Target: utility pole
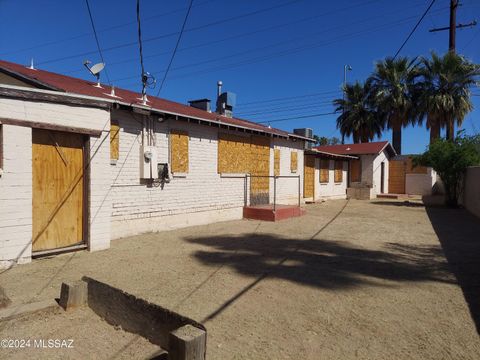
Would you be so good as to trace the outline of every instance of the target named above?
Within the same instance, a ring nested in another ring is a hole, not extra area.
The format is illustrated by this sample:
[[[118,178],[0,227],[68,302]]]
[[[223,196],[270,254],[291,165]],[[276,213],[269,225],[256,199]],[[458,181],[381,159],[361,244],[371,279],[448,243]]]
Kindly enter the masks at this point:
[[[456,24],[456,12],[459,5],[460,5],[458,0],[450,0],[450,23],[448,27],[434,28],[429,30],[429,32],[437,32],[442,31],[449,30],[449,51],[456,53],[456,29],[472,27],[477,25],[477,21],[474,20],[469,23],[465,24]]]
[[[456,12],[459,5],[459,0],[450,0],[450,23],[448,27],[430,29],[429,32],[435,32],[449,30],[449,52],[456,53],[456,29],[476,26],[477,22],[474,20],[467,24],[456,24]],[[453,139],[454,137],[455,125],[452,119],[447,125],[447,133],[446,135],[447,139]]]
[[[351,71],[353,69],[351,66],[346,64],[345,66],[344,64],[344,72],[343,89],[342,88],[343,95],[343,99],[345,103],[345,96],[347,80],[347,71]],[[345,136],[343,133],[342,136],[342,142],[341,140],[342,146],[344,143]],[[344,110],[341,111],[344,112]]]

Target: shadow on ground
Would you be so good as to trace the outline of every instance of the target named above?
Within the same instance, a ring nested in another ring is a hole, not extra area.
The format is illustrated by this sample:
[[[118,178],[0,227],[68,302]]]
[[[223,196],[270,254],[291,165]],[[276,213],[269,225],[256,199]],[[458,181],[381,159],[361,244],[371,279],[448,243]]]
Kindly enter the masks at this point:
[[[228,266],[242,274],[254,277],[266,274],[270,277],[276,277],[307,285],[334,289],[357,286],[375,279],[402,281],[429,281],[450,282],[454,280],[450,275],[440,246],[408,246],[397,243],[385,243],[385,250],[373,250],[351,247],[347,243],[320,239],[306,240],[288,239],[269,234],[252,233],[236,237],[232,236],[202,237],[186,239],[187,241],[212,247],[213,251],[198,251],[193,255],[203,263],[211,265]]]
[[[465,210],[461,209],[435,208],[427,207],[426,210],[435,231],[439,239],[451,270],[455,275],[459,284],[461,287],[472,317],[475,323],[477,331],[480,335],[480,220]]]
[[[418,207],[422,208],[426,206],[421,202],[417,202],[406,200],[402,202],[398,201],[371,201],[372,204],[379,205],[391,206],[400,207]]]

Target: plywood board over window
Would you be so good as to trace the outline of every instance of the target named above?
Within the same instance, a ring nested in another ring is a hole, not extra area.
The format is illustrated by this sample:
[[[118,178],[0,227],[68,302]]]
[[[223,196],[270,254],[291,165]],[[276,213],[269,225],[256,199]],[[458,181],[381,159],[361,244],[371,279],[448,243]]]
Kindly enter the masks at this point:
[[[341,183],[343,180],[343,161],[340,161],[336,160],[335,163],[334,175],[334,179],[335,183]]]
[[[353,182],[361,182],[361,161],[360,159],[356,159],[354,160],[350,160],[350,181]]]
[[[330,161],[325,159],[322,159],[320,162],[320,183],[328,183],[329,181],[329,167]]]
[[[291,154],[291,172],[297,172],[298,168],[298,153],[296,151],[292,151]]]
[[[114,120],[111,120],[110,137],[110,156],[111,160],[118,160],[119,158],[120,135],[120,127],[118,121]]]
[[[218,173],[245,173],[249,172],[248,170],[250,159],[250,137],[229,134],[223,133],[219,133],[218,148]]]
[[[274,149],[274,174],[275,176],[279,176],[280,174],[280,149]]]
[[[188,132],[181,130],[171,130],[170,134],[171,148],[171,169],[172,173],[188,173],[189,169],[189,139]]]

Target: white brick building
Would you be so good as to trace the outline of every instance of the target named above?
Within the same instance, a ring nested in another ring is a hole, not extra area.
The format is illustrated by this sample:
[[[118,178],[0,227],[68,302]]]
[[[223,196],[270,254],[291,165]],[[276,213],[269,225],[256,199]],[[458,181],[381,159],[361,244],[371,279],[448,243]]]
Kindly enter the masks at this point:
[[[243,207],[258,202],[294,204],[308,200],[309,185],[317,189],[315,199],[329,197],[345,197],[346,177],[330,188],[311,183],[320,176],[304,165],[304,151],[306,138],[251,122],[225,116],[153,97],[145,105],[136,93],[118,89],[113,97],[110,87],[97,88],[94,83],[0,61],[0,268],[27,262],[34,256],[78,249],[98,250],[107,249],[112,239],[143,233],[242,218]],[[343,174],[349,166],[339,156]],[[168,164],[168,172],[162,172],[164,164]],[[308,183],[303,181],[308,172]]]

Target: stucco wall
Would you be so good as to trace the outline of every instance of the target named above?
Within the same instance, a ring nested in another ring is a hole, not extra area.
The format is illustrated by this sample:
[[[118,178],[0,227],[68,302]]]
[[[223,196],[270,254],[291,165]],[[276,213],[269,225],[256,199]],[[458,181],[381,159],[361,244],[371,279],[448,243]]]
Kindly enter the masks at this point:
[[[405,174],[405,190],[406,194],[417,195],[432,195],[432,190],[436,182],[437,176],[436,172],[432,168],[428,168],[427,174]]]
[[[372,171],[373,175],[373,190],[375,194],[381,194],[381,163],[384,162],[384,193],[388,193],[389,166],[389,158],[387,152],[384,150],[374,158],[373,163],[373,167]]]
[[[464,193],[464,205],[470,212],[479,217],[480,217],[480,166],[468,168],[466,173]]]
[[[0,99],[0,116],[21,121],[46,122],[50,118],[52,123],[71,127],[76,124],[79,128],[95,130],[104,129],[101,137],[92,137],[90,143],[91,148],[90,177],[90,240],[89,244],[92,251],[107,248],[110,240],[110,220],[111,204],[106,196],[111,182],[108,165],[109,159],[109,148],[108,133],[110,125],[109,112],[104,110],[46,103],[6,99]],[[17,263],[25,263],[31,260],[32,249],[31,245],[32,239],[32,129],[27,126],[17,126],[3,124],[3,173],[0,180],[0,267],[7,267]]]
[[[346,198],[347,179],[348,171],[348,162],[346,161],[343,162],[343,171],[342,182],[338,183],[335,183],[334,178],[334,160],[329,160],[329,183],[320,183],[320,159],[317,158],[315,162],[315,200],[326,199],[342,199]]]

